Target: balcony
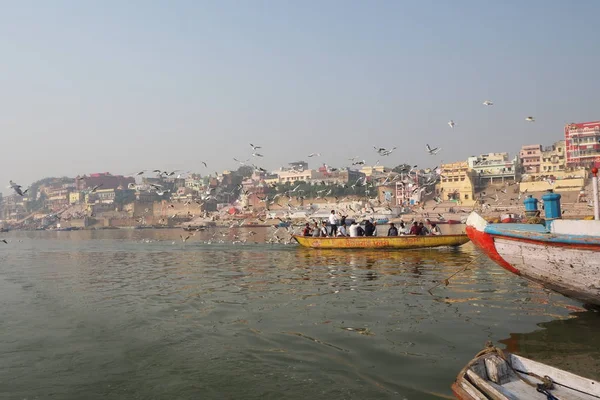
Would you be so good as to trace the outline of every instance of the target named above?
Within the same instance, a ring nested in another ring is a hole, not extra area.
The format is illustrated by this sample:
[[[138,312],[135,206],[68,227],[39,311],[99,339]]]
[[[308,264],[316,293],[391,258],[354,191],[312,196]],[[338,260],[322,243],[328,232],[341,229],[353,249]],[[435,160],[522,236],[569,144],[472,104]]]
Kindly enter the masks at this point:
[[[596,135],[600,134],[600,127],[593,127],[595,128],[583,129],[569,130],[569,136],[573,137],[574,136],[585,136]]]

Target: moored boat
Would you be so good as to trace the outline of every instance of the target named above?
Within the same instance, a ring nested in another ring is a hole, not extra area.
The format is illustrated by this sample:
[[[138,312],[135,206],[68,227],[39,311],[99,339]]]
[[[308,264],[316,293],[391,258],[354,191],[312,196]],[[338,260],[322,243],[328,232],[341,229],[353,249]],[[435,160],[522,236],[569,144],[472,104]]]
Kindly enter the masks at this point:
[[[417,236],[413,235],[397,236],[343,237],[315,237],[294,235],[294,238],[301,246],[313,248],[344,249],[371,248],[415,249],[422,248],[429,248],[449,246],[459,246],[466,243],[470,240],[466,234],[457,234],[455,235],[433,235]]]
[[[541,399],[545,398],[549,400],[575,399],[582,400],[600,398],[600,383],[520,356],[503,351],[490,345],[485,349],[476,355],[458,375],[452,387],[452,391],[458,399],[465,400],[493,399],[497,400],[528,399]]]
[[[562,294],[590,304],[600,305],[600,220],[561,220],[560,201],[560,194],[550,192],[542,197],[545,205],[545,223],[526,224],[522,223],[510,223],[490,224],[474,211],[467,220],[466,231],[472,242],[492,260],[509,271],[541,284],[546,287]],[[533,216],[538,210],[529,210]]]

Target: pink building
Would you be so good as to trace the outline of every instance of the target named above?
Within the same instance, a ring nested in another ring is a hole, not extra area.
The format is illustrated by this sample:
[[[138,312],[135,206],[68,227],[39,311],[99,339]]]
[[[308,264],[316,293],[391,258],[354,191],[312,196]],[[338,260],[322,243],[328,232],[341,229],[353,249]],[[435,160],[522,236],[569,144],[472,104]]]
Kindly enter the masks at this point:
[[[566,156],[567,167],[581,167],[600,166],[600,121],[593,121],[595,122],[575,123],[569,124],[565,126]]]
[[[523,173],[539,173],[542,159],[542,146],[538,144],[534,145],[524,145],[521,149],[519,155],[523,169]]]

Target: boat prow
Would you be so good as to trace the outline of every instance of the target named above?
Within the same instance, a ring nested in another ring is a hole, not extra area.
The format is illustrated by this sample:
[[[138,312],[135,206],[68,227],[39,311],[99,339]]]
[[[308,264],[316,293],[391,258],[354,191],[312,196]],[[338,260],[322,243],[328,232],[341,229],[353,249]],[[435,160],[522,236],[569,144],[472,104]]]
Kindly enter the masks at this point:
[[[452,387],[453,392],[458,399],[465,400],[494,399],[498,400],[527,399],[541,399],[546,395],[545,399],[560,399],[597,400],[600,396],[600,383],[568,372],[563,370],[503,351],[494,347],[488,347],[476,355],[458,375]]]
[[[489,223],[474,211],[467,219],[466,233],[474,244],[492,260],[507,270],[541,284],[547,288],[589,304],[600,305],[600,221],[574,220],[566,220],[556,219],[547,224],[499,223]]]

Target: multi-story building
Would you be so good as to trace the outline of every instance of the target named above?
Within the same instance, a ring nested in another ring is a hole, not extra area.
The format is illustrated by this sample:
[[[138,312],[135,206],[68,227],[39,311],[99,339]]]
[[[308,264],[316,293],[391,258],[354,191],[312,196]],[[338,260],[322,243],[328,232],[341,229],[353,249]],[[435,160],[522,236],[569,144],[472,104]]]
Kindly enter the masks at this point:
[[[293,182],[297,182],[301,181],[308,182],[315,179],[320,179],[324,177],[319,171],[310,169],[299,172],[294,170],[282,171],[278,171],[279,183]]]
[[[126,188],[132,183],[135,184],[135,179],[132,177],[126,177],[119,175],[112,175],[107,172],[105,173],[95,173],[88,176],[76,177],[76,189],[81,191],[82,190],[90,189],[96,186],[98,186],[103,189],[116,189],[120,186]]]
[[[565,146],[565,141],[561,140],[556,142],[551,146],[545,148],[543,152],[541,157],[542,159],[540,169],[541,174],[542,173],[565,171],[566,167]]]
[[[364,166],[358,171],[364,174],[365,176],[369,177],[373,175],[382,174],[392,169],[388,168],[387,168],[382,165],[377,165],[375,166]]]
[[[92,196],[96,197],[96,202],[102,203],[105,204],[113,204],[115,200],[116,194],[116,190],[114,189],[98,189],[95,193],[90,195],[90,200],[92,200]],[[92,202],[94,201],[89,201]]]
[[[533,145],[524,145],[521,149],[519,155],[520,160],[523,172],[528,174],[540,172],[541,168],[542,156],[542,146],[538,144]]]
[[[285,168],[284,170],[291,169],[298,171],[303,171],[308,169],[308,163],[304,161],[298,161],[296,162],[291,162],[287,165],[289,165],[289,168]]]
[[[353,184],[360,179],[364,179],[365,175],[359,171],[346,168],[334,171],[329,171],[325,165],[319,168],[320,177],[313,183],[317,183],[329,185],[336,185]]]
[[[462,161],[453,163],[441,164],[441,176],[439,186],[440,197],[445,201],[453,201],[458,204],[467,206],[475,204],[474,194],[475,186],[473,181],[475,173],[472,168],[471,163]]]
[[[509,155],[505,152],[500,153],[493,153],[483,154],[479,156],[472,156],[467,159],[467,164],[474,174],[473,181],[476,187],[482,187],[488,184],[499,183],[503,183],[507,180],[512,181],[516,180],[518,173],[518,156],[509,161]]]
[[[203,180],[201,176],[193,174],[185,178],[185,187],[191,189],[196,192],[198,192],[202,190],[205,185],[205,181]]]
[[[74,191],[69,194],[69,203],[72,205],[76,204],[80,204],[84,202],[85,196],[83,192],[78,191]]]
[[[570,168],[577,167],[581,167],[600,166],[600,121],[577,123],[572,123],[565,126],[566,158],[566,166]]]
[[[1,212],[3,220],[15,222],[21,220],[26,217],[27,213],[25,204],[22,197],[15,194],[7,196],[3,199]]]

